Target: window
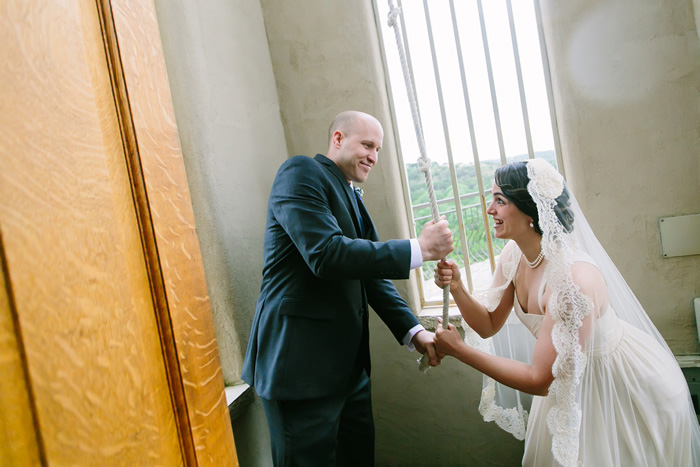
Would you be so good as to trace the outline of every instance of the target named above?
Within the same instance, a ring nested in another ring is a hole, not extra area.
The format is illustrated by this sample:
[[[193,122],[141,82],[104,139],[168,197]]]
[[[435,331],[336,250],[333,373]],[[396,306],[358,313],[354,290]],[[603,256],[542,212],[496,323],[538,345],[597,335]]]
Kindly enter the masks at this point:
[[[449,256],[461,266],[464,279],[470,290],[487,287],[498,255],[505,243],[493,237],[492,221],[486,213],[495,169],[504,163],[536,157],[543,157],[558,167],[562,167],[551,96],[548,68],[539,18],[537,0],[400,0],[395,3],[403,12],[398,18],[419,107],[427,155],[432,162],[431,171],[440,213],[447,216],[455,239],[455,251]],[[409,204],[409,218],[418,232],[431,217],[425,180],[417,165],[420,154],[393,29],[386,25],[390,7],[386,0],[375,0],[375,10],[382,40],[399,152],[403,164],[405,194]],[[433,283],[434,262],[423,266],[421,285],[422,305],[438,305],[442,299],[442,292]]]

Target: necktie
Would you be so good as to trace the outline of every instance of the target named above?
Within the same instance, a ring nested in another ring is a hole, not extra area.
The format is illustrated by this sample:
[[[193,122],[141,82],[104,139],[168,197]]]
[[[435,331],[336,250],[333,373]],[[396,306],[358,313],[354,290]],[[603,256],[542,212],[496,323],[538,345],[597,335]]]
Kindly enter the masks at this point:
[[[363,218],[362,213],[360,207],[362,204],[362,200],[357,191],[353,190],[356,200],[358,211],[358,217],[360,228],[360,234],[364,239],[365,234],[365,230]]]

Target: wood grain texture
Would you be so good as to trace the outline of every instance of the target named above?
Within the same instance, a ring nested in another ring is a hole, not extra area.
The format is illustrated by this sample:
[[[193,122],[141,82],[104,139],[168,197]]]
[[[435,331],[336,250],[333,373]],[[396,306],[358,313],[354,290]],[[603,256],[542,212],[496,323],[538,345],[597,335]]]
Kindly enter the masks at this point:
[[[150,287],[106,60],[96,5],[87,1],[65,0],[49,2],[10,0],[1,3],[0,32],[4,62],[0,72],[0,166],[0,217],[10,285],[16,308],[47,462],[52,465],[182,465],[182,460]]]
[[[121,65],[130,107],[130,114],[148,205],[158,257],[158,265],[164,288],[179,372],[197,465],[238,465],[215,335],[192,208],[167,77],[153,0],[111,0],[111,6],[121,59]]]
[[[26,466],[41,465],[42,454],[35,426],[35,415],[31,402],[31,390],[27,380],[21,342],[15,321],[15,315],[9,293],[9,287],[5,275],[5,263],[2,248],[2,240],[0,235],[0,376],[0,435],[0,467],[21,465]]]

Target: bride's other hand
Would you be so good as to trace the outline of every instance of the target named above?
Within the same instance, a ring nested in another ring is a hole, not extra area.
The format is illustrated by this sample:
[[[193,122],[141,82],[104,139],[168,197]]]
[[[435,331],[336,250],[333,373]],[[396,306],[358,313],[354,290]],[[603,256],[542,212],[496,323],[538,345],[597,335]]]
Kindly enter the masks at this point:
[[[436,268],[434,270],[434,275],[435,283],[438,287],[443,288],[448,284],[453,289],[462,283],[460,279],[461,275],[458,266],[454,261],[448,260],[438,261]]]
[[[448,328],[446,331],[443,327],[441,318],[438,318],[438,324],[434,339],[435,345],[438,355],[444,356],[445,355],[449,355],[454,357],[459,353],[459,349],[463,346],[466,345],[458,331],[454,325],[448,323]]]

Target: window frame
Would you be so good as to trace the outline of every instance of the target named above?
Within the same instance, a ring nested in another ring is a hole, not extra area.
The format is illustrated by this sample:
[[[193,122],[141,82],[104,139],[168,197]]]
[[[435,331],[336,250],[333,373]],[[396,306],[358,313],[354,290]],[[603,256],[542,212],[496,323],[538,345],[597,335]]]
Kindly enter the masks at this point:
[[[426,23],[431,49],[431,55],[443,125],[444,143],[447,148],[452,190],[452,196],[437,200],[439,206],[448,203],[454,203],[454,210],[440,211],[441,215],[455,212],[459,227],[459,237],[465,269],[465,280],[469,290],[473,290],[472,263],[469,252],[470,248],[466,236],[466,228],[463,218],[464,210],[480,204],[485,237],[487,241],[490,270],[494,272],[497,256],[494,252],[492,227],[486,211],[489,203],[486,198],[491,192],[491,188],[483,186],[481,171],[482,162],[479,157],[474,136],[472,111],[464,71],[464,64],[460,63],[462,82],[466,96],[463,109],[467,112],[470,129],[469,138],[472,144],[473,158],[478,184],[478,191],[463,194],[459,192],[456,173],[456,165],[451,154],[449,132],[447,128],[444,101],[441,90],[440,77],[432,35],[429,11],[427,1],[423,0]],[[413,237],[417,237],[417,222],[425,218],[415,214],[415,210],[427,207],[428,203],[413,205],[408,177],[407,164],[404,159],[386,48],[387,23],[380,13],[379,0],[372,0],[388,97],[393,132],[401,175],[404,205]],[[560,173],[565,177],[559,131],[554,102],[550,70],[540,8],[539,0],[532,0],[540,49],[544,86],[547,96],[556,165]],[[520,101],[528,151],[528,160],[535,157],[523,81],[517,34],[515,30],[511,0],[504,0],[507,8],[511,39],[511,49],[517,76]],[[499,117],[500,107],[495,95],[496,91],[489,57],[490,53],[482,8],[482,0],[476,0],[479,9],[482,43],[487,64],[494,117],[499,143],[501,167],[508,162],[503,143]],[[421,310],[442,306],[442,300],[430,300],[426,298],[424,270],[420,268],[417,276]],[[459,38],[459,29],[455,20],[454,0],[450,0],[453,28],[458,56],[463,60]],[[398,16],[409,67],[413,73],[403,14]],[[480,202],[466,207],[461,205],[461,199],[476,197]],[[397,0],[398,8],[402,7],[402,0]]]

